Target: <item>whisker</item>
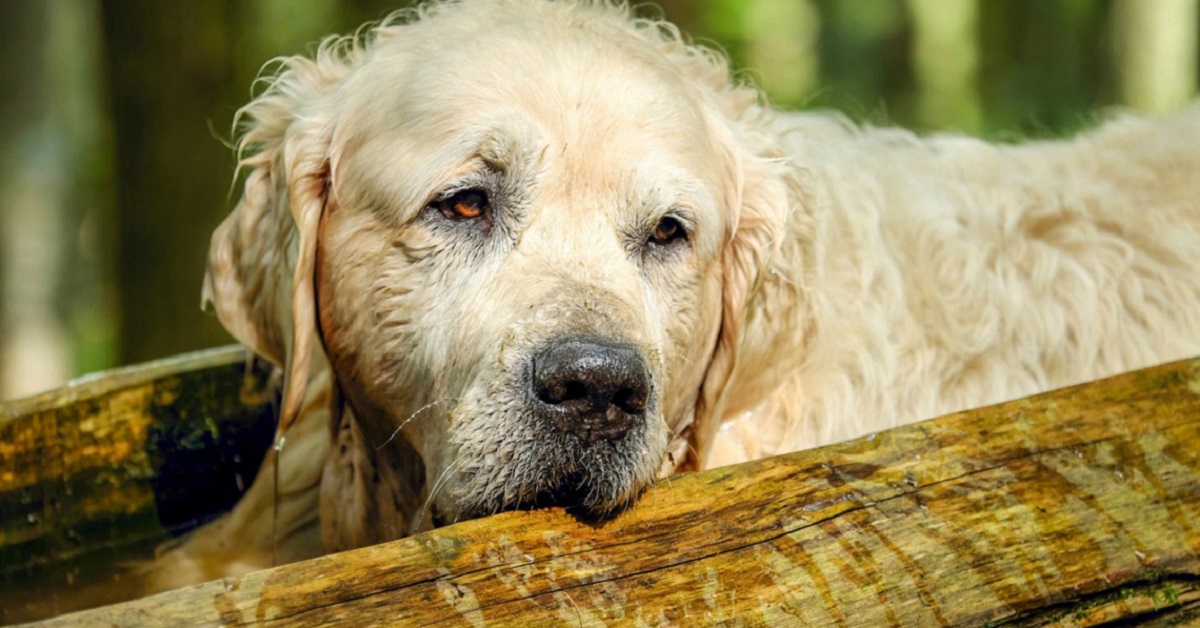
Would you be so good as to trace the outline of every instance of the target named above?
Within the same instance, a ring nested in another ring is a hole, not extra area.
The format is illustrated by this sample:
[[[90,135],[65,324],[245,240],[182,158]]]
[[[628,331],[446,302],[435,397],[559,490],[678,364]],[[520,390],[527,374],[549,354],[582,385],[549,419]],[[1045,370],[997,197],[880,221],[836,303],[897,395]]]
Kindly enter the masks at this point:
[[[271,526],[271,566],[279,565],[277,554],[278,546],[278,531],[280,502],[279,497],[280,459],[286,440],[286,430],[284,434],[279,436],[270,455],[272,455],[273,475],[272,479],[273,485],[272,519]]]
[[[376,448],[377,452],[394,440],[399,433],[404,427],[421,413],[434,406],[441,403],[453,401],[458,401],[454,398],[443,398],[431,402],[423,406],[415,411],[396,428],[387,439]]]
[[[457,469],[460,465],[460,460],[455,460],[445,468],[439,476],[430,490],[427,498],[422,506],[418,511],[413,521],[415,525],[419,525],[426,515],[436,496],[446,485],[450,477]]]

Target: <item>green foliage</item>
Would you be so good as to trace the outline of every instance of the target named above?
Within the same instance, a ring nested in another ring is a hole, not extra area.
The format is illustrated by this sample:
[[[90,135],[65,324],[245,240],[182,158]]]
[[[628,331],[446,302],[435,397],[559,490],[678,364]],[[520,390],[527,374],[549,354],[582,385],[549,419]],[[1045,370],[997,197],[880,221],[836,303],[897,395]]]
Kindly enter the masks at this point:
[[[1120,105],[1115,56],[1122,53],[1113,46],[1113,3],[1090,0],[983,2],[979,0],[955,0],[955,6],[973,6],[976,14],[969,36],[944,52],[945,58],[977,53],[978,59],[964,86],[971,97],[939,108],[936,116],[922,115],[920,69],[914,51],[923,28],[910,0],[705,0],[698,3],[694,22],[685,26],[701,41],[712,40],[753,77],[764,77],[772,71],[754,60],[755,42],[781,32],[796,32],[786,15],[800,15],[815,21],[816,43],[809,57],[773,61],[779,66],[815,64],[816,80],[801,95],[774,86],[770,80],[758,81],[773,102],[781,106],[838,109],[859,120],[880,124],[899,124],[921,129],[969,131],[1000,139],[1062,135],[1091,123],[1097,110]],[[805,11],[775,11],[775,20],[751,20],[756,11],[766,4],[805,6]],[[980,111],[977,121],[965,110],[977,101]],[[950,5],[939,5],[934,17],[946,13]]]

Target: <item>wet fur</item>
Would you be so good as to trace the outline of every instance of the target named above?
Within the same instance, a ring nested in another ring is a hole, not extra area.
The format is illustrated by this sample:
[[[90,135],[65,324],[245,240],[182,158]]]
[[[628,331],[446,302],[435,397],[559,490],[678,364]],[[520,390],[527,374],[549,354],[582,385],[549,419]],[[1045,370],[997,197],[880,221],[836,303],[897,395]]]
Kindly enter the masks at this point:
[[[923,138],[902,130],[860,127],[831,114],[783,114],[761,104],[756,90],[734,82],[720,55],[685,43],[674,28],[602,2],[475,0],[431,5],[393,17],[358,38],[326,40],[315,56],[284,59],[266,91],[243,110],[239,155],[249,174],[239,206],[214,234],[205,294],[236,338],[281,365],[289,375],[279,474],[300,487],[284,495],[283,521],[272,521],[273,457],[234,514],[161,558],[164,586],[252,567],[289,538],[264,530],[304,530],[320,512],[323,548],[301,534],[284,558],[376,543],[443,522],[541,502],[577,483],[590,510],[619,509],[660,473],[727,464],[818,445],[1200,352],[1200,110],[1157,122],[1122,116],[1072,140],[1001,146],[955,135]],[[529,354],[546,342],[579,332],[602,334],[638,347],[651,366],[655,393],[649,422],[605,448],[546,447],[547,432],[523,412]],[[479,155],[503,167],[493,190],[506,198],[506,216],[485,233],[451,232],[423,209],[438,189],[478,168]],[[657,217],[682,206],[692,220],[686,249],[646,254],[636,242]],[[211,549],[246,547],[238,561]]]

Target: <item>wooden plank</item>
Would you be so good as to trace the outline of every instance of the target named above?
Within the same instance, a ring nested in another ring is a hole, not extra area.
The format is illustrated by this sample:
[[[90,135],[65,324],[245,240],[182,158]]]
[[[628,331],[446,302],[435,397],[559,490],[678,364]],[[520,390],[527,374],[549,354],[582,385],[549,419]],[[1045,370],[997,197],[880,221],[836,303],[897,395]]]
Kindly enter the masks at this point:
[[[190,354],[89,376],[60,389],[27,399],[0,404],[0,621],[40,616],[100,604],[130,588],[119,582],[121,563],[151,556],[156,544],[228,509],[240,494],[238,483],[249,486],[272,436],[274,394],[268,383],[270,368],[238,346]]]
[[[364,549],[329,556],[59,618],[48,625],[150,625],[267,623],[274,625],[548,625],[713,625],[1096,625],[1118,618],[1200,623],[1200,360],[1177,363],[872,435],[848,443],[667,480],[647,492],[634,508],[608,521],[582,521],[556,509],[507,513]]]

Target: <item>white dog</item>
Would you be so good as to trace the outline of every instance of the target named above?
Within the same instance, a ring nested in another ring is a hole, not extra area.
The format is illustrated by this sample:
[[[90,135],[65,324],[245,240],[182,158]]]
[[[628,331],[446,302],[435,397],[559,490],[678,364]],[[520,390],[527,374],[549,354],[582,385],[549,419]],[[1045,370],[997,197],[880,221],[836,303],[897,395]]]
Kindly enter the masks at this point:
[[[271,457],[250,493],[232,514],[163,557],[163,572],[205,578],[281,560],[392,539],[440,522],[547,503],[599,514],[625,506],[662,472],[706,468],[778,454],[1200,353],[1200,110],[1158,122],[1121,117],[1071,141],[998,146],[963,137],[922,138],[905,131],[856,127],[838,116],[776,113],[753,88],[735,83],[719,54],[685,43],[674,28],[604,2],[467,0],[433,5],[386,21],[358,39],[328,39],[314,58],[288,58],[268,89],[242,111],[241,164],[249,172],[241,202],[214,235],[206,291],[221,320],[240,341],[284,367],[287,374],[278,477]]]

